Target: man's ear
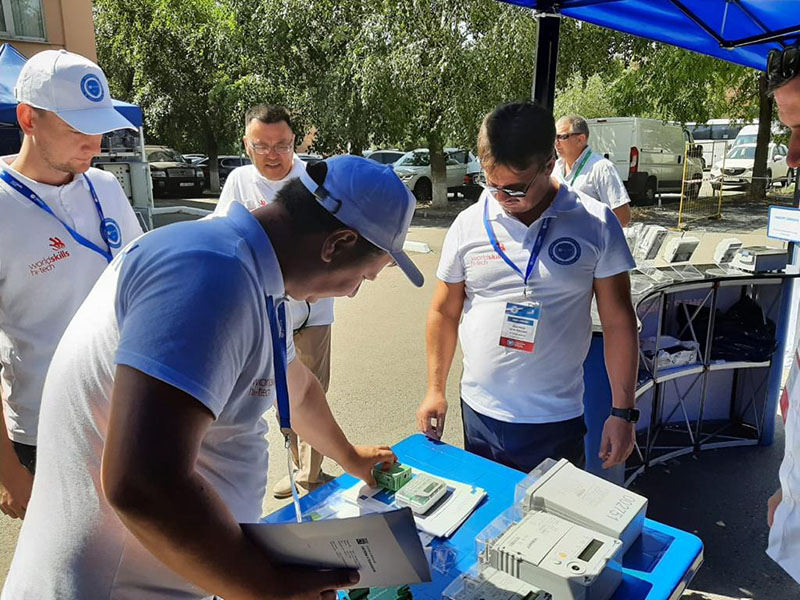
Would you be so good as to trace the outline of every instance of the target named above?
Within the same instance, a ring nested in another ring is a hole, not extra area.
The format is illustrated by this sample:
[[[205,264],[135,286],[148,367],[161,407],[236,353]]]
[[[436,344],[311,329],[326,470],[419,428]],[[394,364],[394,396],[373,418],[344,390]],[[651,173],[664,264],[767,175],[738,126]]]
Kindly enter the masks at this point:
[[[357,243],[359,238],[359,234],[352,229],[346,228],[342,228],[334,231],[327,236],[322,244],[321,253],[321,259],[327,263],[331,263],[351,254]]]
[[[25,135],[33,135],[33,124],[34,120],[37,116],[33,107],[27,104],[21,103],[18,104],[16,109],[17,119],[21,129]]]

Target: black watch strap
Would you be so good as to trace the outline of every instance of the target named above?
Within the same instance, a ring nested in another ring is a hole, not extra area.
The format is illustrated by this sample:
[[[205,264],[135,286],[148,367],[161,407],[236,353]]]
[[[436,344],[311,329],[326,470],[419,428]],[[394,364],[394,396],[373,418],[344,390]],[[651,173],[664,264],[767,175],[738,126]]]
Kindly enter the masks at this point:
[[[617,417],[621,418],[625,420],[630,423],[637,423],[639,419],[640,413],[639,409],[633,408],[629,409],[615,408],[615,407],[611,409],[611,415]]]

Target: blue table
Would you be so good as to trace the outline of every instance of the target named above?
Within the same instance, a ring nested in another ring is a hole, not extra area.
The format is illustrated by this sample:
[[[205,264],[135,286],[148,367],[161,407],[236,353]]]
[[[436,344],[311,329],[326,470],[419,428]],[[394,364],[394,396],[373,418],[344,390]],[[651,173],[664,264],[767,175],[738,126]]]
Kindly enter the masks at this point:
[[[459,574],[469,569],[476,561],[475,541],[478,534],[498,515],[513,504],[515,486],[524,477],[522,473],[444,443],[432,441],[420,434],[415,434],[392,447],[401,462],[437,475],[472,484],[486,490],[488,496],[464,524],[447,540],[436,539],[432,544],[435,554],[452,556],[454,561],[445,572],[433,571],[434,578],[431,583],[412,587],[413,598],[439,600],[442,592]],[[672,600],[679,598],[703,561],[703,545],[698,537],[648,519],[643,534],[623,558],[623,581],[614,596],[614,600]],[[339,491],[350,487],[357,482],[352,476],[343,475],[301,499],[301,505],[304,511],[319,504]],[[295,519],[294,508],[290,505],[266,517],[265,522],[291,522]]]

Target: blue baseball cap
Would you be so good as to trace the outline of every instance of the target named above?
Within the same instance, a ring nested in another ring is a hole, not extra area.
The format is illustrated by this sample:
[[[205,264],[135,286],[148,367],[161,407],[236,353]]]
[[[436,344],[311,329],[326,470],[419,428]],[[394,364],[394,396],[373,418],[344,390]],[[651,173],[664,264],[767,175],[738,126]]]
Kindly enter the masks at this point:
[[[300,180],[324,208],[344,224],[354,229],[364,238],[379,248],[387,252],[415,286],[420,287],[425,283],[423,275],[403,250],[403,246],[416,206],[416,200],[410,191],[389,166],[357,156],[343,155],[326,159],[327,173],[322,184],[317,184],[306,171],[300,175]]]

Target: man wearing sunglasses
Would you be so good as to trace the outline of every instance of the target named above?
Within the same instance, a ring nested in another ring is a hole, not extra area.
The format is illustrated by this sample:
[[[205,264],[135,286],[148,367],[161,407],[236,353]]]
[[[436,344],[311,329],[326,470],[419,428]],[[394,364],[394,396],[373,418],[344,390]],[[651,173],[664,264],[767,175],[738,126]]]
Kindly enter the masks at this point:
[[[638,339],[628,272],[634,265],[621,228],[610,208],[553,180],[555,124],[551,113],[535,103],[523,102],[500,106],[484,119],[478,138],[478,149],[488,184],[478,203],[460,213],[447,233],[437,274],[439,279],[427,321],[428,391],[417,412],[418,428],[428,436],[441,438],[448,408],[444,390],[458,339],[464,355],[460,389],[465,449],[527,473],[545,458],[566,458],[577,464],[584,464],[583,365],[591,339],[591,300],[595,294],[604,332],[607,366],[615,407],[605,424],[600,454],[606,468],[622,463],[633,450],[635,419],[634,396],[638,359]]]
[[[252,210],[272,202],[279,190],[292,180],[306,172],[306,166],[294,152],[295,140],[291,117],[287,109],[279,106],[257,105],[248,110],[245,117],[245,133],[242,139],[252,164],[240,167],[231,172],[222,191],[215,214],[224,214],[232,202],[237,202]],[[327,393],[330,377],[331,324],[334,318],[333,298],[324,298],[312,303],[304,301],[290,301],[289,308],[292,318],[295,345],[299,357],[318,379]],[[308,443],[291,434],[291,447],[296,471],[296,484],[305,491],[311,491],[323,484],[325,479],[321,468],[324,457]],[[291,496],[291,479],[287,476],[277,482],[273,490],[274,497],[281,499]]]
[[[568,115],[559,119],[556,124],[556,138],[555,147],[559,157],[553,172],[559,181],[602,202],[610,207],[623,227],[627,226],[631,220],[630,199],[618,172],[612,163],[601,155],[593,152],[588,144],[589,134],[589,126],[585,119],[578,115]]]
[[[800,347],[793,354],[792,368],[784,391],[785,408],[785,457],[779,473],[781,487],[769,500],[768,522],[770,526],[768,554],[800,584]],[[768,87],[774,98],[780,119],[791,131],[787,164],[793,168],[800,168],[800,45],[792,45],[780,51],[772,51],[768,58],[767,67]]]

